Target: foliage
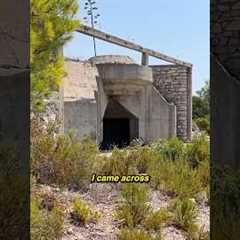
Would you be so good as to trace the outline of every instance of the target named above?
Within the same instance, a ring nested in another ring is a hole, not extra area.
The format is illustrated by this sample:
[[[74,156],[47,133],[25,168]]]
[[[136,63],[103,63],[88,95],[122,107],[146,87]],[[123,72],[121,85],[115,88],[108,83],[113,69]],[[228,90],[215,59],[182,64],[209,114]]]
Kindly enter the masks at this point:
[[[88,206],[85,202],[80,199],[75,199],[75,200],[73,204],[73,208],[72,217],[76,222],[84,224],[84,225],[89,222],[97,222],[100,217],[100,214],[96,211],[95,211]]]
[[[129,228],[125,228],[121,229],[119,234],[118,235],[118,240],[150,240],[161,240],[161,234],[156,235],[158,236],[152,237],[151,235],[140,229],[133,228],[127,229]]]
[[[123,198],[123,201],[120,205],[117,211],[117,218],[124,221],[124,225],[128,226],[129,227],[134,227],[141,223],[146,216],[149,212],[150,208],[147,204],[149,191],[148,187],[142,184],[134,184],[130,183],[124,185],[121,193]]]
[[[210,105],[210,101],[209,86],[209,82],[207,81],[206,80],[205,84],[200,91],[197,92],[197,96],[193,96],[192,100],[193,118],[193,119],[202,118],[208,118],[209,120]]]
[[[115,147],[112,152],[112,153],[110,157],[102,158],[97,159],[101,162],[96,163],[98,164],[98,172],[107,175],[119,175],[119,176],[123,175],[134,174],[137,172],[136,167],[136,159],[125,149],[119,149]]]
[[[31,43],[30,50],[31,72],[31,86],[32,104],[33,110],[37,111],[42,110],[43,104],[43,98],[49,95],[51,91],[58,89],[59,86],[65,74],[63,65],[64,65],[63,57],[59,53],[65,43],[71,39],[73,31],[79,26],[79,22],[75,19],[78,9],[78,5],[77,0],[31,0]]]
[[[160,140],[157,142],[153,144],[153,148],[160,153],[160,154],[164,159],[173,161],[175,160],[182,159],[184,152],[184,144],[180,139],[176,138],[170,138],[172,139],[168,139]]]
[[[171,219],[171,215],[169,211],[166,209],[163,208],[159,210],[158,211],[149,213],[149,214],[146,218],[144,222],[144,225],[147,230],[151,230],[158,231],[160,230],[162,225],[166,223]]]
[[[39,199],[33,198],[31,201],[31,222],[30,220],[31,226],[31,239],[38,240],[51,240],[60,239],[63,233],[64,217],[64,213],[62,209],[58,206],[56,205],[50,212],[46,209],[40,209],[39,203]]]
[[[208,136],[205,134],[203,134],[199,136],[194,138],[191,143],[187,144],[186,151],[186,158],[190,165],[195,168],[196,167],[198,167],[200,163],[206,161],[209,165],[210,155],[210,150]]]
[[[91,179],[93,165],[95,161],[96,153],[98,152],[96,144],[88,138],[80,142],[75,134],[72,131],[66,134],[54,136],[54,128],[50,123],[45,132],[41,126],[32,126],[33,130],[32,143],[31,153],[32,165],[32,173],[37,176],[38,182],[48,184],[55,183],[61,186],[72,186],[84,188],[90,183]]]
[[[210,134],[210,123],[208,118],[206,117],[201,117],[197,118],[194,120],[200,131],[204,131],[209,134]]]
[[[173,216],[174,223],[175,223],[177,227],[181,228],[191,235],[198,231],[198,227],[196,224],[196,219],[198,214],[198,210],[197,209],[196,204],[193,199],[189,199],[185,198],[186,199],[177,199],[173,201],[171,205],[171,209],[174,215]]]
[[[153,186],[157,189],[164,191],[168,194],[175,196],[179,196],[180,198],[187,197],[194,197],[198,192],[202,191],[202,185],[198,173],[197,169],[192,169],[187,161],[183,160],[175,161],[168,161],[159,159],[159,161],[152,165],[152,169],[148,172],[151,177],[151,182]]]

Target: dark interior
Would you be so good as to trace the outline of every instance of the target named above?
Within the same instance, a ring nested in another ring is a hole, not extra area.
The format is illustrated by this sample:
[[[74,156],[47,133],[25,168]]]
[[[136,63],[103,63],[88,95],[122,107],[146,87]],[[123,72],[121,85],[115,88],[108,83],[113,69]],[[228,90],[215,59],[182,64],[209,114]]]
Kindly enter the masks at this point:
[[[130,143],[130,134],[129,119],[104,119],[103,122],[103,140],[102,147],[104,150],[108,150],[114,148],[112,147],[116,146],[119,148],[123,148],[129,145]]]
[[[115,146],[119,148],[123,148],[129,146],[130,143],[134,138],[138,138],[138,119],[118,102],[114,100],[110,100],[105,112],[103,120],[103,140],[101,145],[101,149],[104,150],[110,150]]]

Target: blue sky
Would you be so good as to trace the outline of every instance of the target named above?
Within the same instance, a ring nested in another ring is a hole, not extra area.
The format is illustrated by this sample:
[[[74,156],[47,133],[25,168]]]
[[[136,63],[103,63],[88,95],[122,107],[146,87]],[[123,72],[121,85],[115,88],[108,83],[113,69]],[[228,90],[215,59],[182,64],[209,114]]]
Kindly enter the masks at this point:
[[[101,15],[97,28],[101,30],[134,42],[146,47],[192,63],[193,65],[193,92],[200,89],[206,80],[209,80],[209,0],[200,0],[196,1],[190,0],[140,0],[95,0],[99,9],[98,11]],[[64,47],[64,55],[70,57],[76,57],[82,59],[86,59],[93,56],[93,46],[91,38],[75,32],[73,39]],[[141,55],[140,53],[97,40],[97,55],[114,54],[128,55],[140,63]],[[86,14],[83,8],[84,0],[79,0],[80,6],[79,19],[83,19]],[[163,64],[160,60],[154,58],[150,58],[150,64]]]

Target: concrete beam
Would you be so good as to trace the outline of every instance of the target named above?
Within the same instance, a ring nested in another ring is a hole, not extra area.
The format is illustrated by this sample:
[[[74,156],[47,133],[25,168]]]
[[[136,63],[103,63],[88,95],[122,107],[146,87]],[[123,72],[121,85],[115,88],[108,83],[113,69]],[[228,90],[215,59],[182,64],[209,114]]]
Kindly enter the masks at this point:
[[[180,65],[188,67],[192,67],[192,64],[177,59],[166,55],[156,51],[148,49],[136,44],[126,40],[120,38],[92,28],[84,25],[83,25],[77,29],[76,28],[76,32],[82,33],[89,36],[111,43],[130,49],[143,53],[149,56],[155,57],[162,60],[173,64]]]

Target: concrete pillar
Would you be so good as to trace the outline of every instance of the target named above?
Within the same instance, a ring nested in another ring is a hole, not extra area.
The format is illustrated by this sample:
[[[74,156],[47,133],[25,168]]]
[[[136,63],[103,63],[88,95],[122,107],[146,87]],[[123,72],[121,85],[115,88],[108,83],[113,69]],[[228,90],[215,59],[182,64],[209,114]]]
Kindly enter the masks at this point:
[[[149,55],[143,52],[142,55],[142,65],[147,66],[149,63]]]

